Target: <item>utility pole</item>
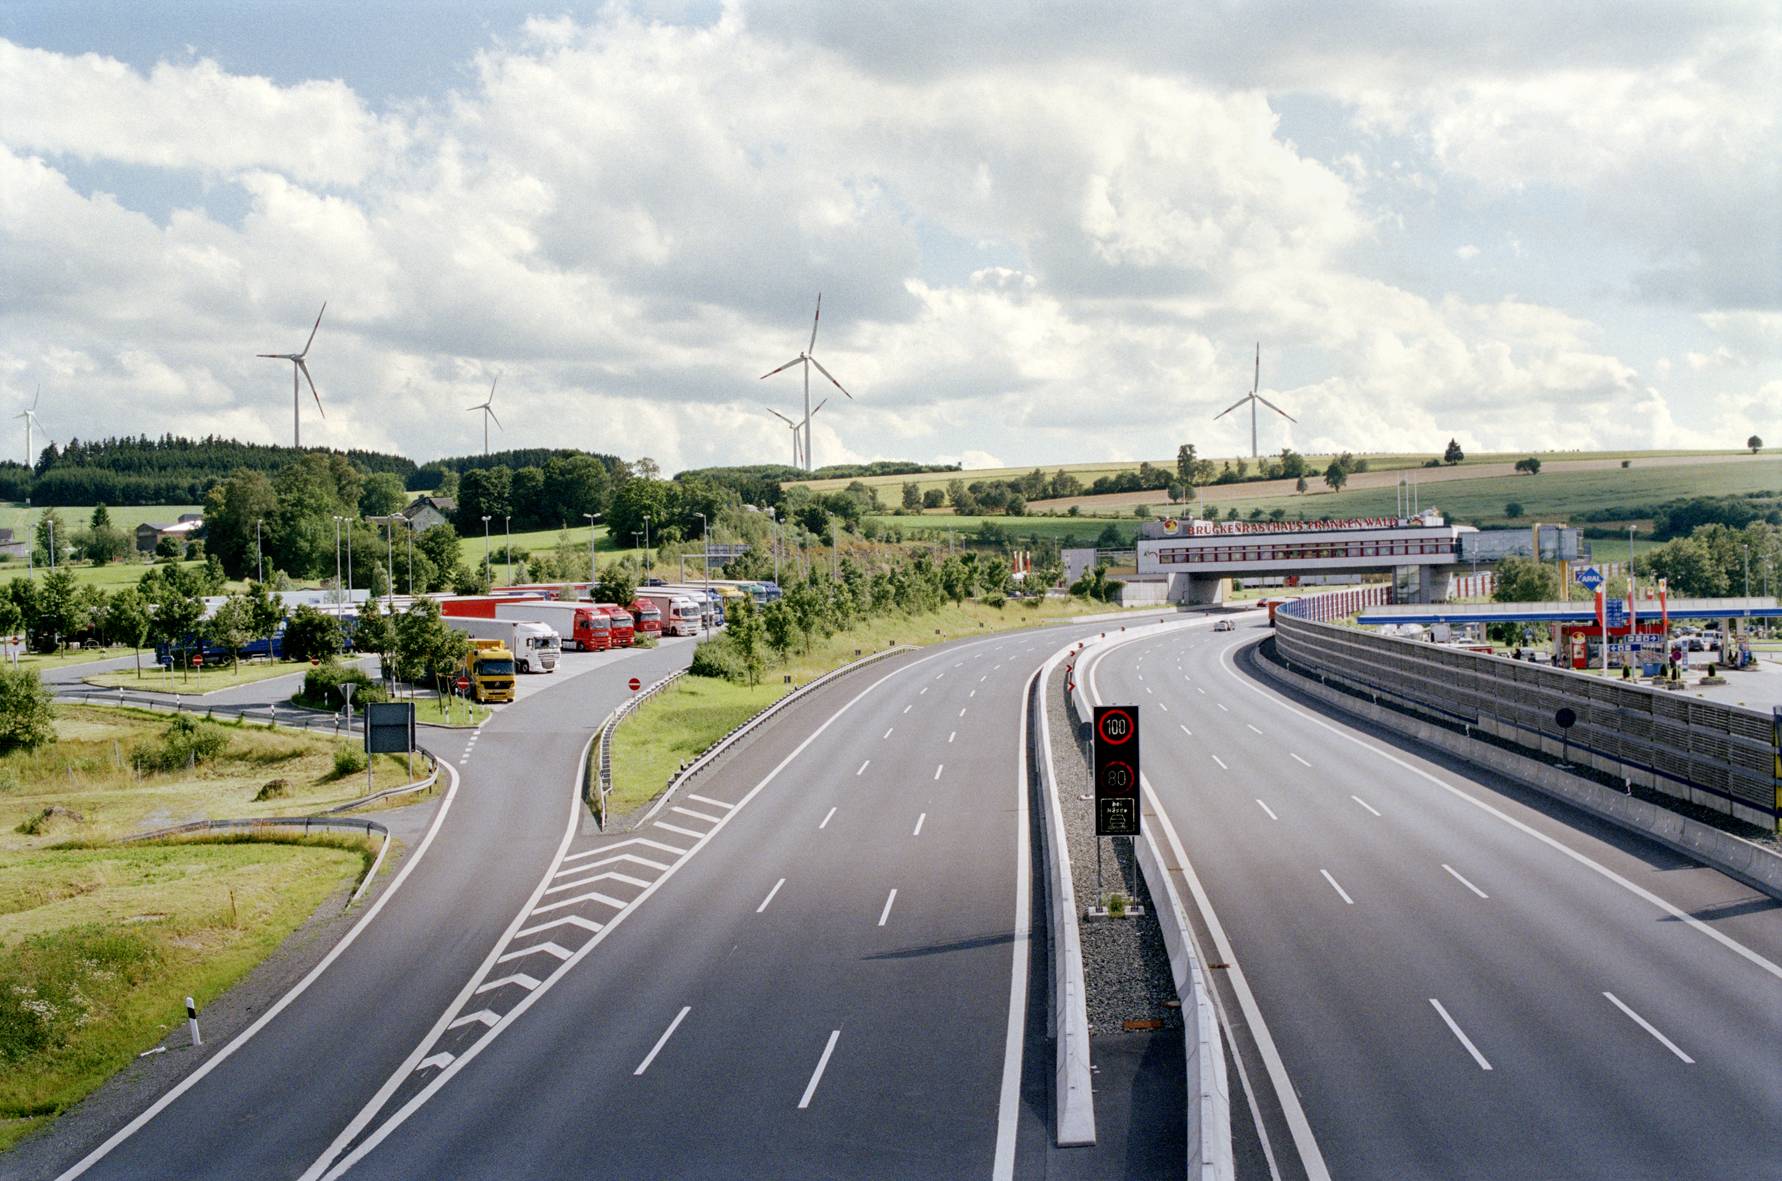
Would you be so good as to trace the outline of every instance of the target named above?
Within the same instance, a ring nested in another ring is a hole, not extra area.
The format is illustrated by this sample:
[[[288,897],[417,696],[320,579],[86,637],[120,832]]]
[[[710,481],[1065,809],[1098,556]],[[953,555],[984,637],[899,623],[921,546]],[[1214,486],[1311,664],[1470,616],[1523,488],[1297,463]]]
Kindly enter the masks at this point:
[[[256,547],[257,581],[264,585],[263,558],[262,535],[262,520],[256,519]]]
[[[643,533],[644,542],[643,567],[647,571],[651,568],[649,534],[650,517],[644,514],[643,519],[644,528]]]
[[[486,514],[481,517],[485,527],[485,574],[489,577],[491,588],[493,585],[493,578],[492,567],[490,559],[489,526],[492,516]]]
[[[594,596],[592,584],[597,581],[596,558],[596,535],[595,526],[596,514],[585,513],[581,515],[589,522],[590,536],[590,601]]]
[[[694,513],[702,522],[701,538],[704,573],[704,581],[708,601],[711,596],[710,587],[709,548],[709,527],[705,513]]]
[[[340,600],[341,572],[341,560],[340,529],[342,517],[334,514],[333,519],[336,525],[336,575],[335,600],[338,604]]]
[[[393,565],[393,536],[394,524],[398,517],[394,515],[383,517],[386,528],[387,550],[387,606],[393,611],[394,588]]]
[[[504,564],[507,568],[509,585],[513,585],[513,570],[514,560],[511,545],[511,515],[504,515],[504,543],[505,547]]]

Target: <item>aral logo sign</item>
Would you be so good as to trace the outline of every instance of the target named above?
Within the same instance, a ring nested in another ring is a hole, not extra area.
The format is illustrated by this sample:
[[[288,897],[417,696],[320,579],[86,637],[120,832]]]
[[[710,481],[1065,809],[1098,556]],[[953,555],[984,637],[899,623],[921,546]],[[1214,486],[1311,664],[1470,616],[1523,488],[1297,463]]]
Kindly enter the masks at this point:
[[[1097,706],[1094,711],[1093,765],[1096,829],[1097,836],[1137,836],[1140,831],[1139,783],[1140,772],[1139,712],[1137,706]]]

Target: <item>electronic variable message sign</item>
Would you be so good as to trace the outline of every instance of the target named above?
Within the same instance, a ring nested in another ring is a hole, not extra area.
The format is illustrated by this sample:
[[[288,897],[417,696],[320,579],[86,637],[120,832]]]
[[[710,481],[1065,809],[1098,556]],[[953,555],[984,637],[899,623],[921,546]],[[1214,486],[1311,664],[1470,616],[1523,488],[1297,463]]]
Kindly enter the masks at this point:
[[[1096,706],[1093,719],[1093,784],[1097,836],[1137,836],[1140,832],[1140,771],[1139,712],[1137,706]]]

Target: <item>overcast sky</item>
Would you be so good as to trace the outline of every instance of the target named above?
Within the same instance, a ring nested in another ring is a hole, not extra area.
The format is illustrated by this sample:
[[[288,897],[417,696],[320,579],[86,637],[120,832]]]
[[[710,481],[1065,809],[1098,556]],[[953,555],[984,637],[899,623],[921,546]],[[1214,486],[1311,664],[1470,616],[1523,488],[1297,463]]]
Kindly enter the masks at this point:
[[[1152,3],[764,2],[585,5],[9,0],[0,3],[0,409],[11,416],[43,385],[38,440],[168,431],[290,442],[289,366],[252,355],[297,350],[327,299],[310,362],[328,417],[305,397],[304,442],[397,450],[421,460],[480,448],[479,402],[499,372],[497,446],[580,446],[682,466],[789,460],[789,433],[767,410],[798,415],[797,371],[756,379],[804,348],[823,291],[817,358],[848,387],[814,421],[819,464],[883,458],[1021,464],[1170,456],[1183,440],[1219,456],[1248,450],[1248,416],[1211,417],[1249,391],[1254,342],[1262,342],[1261,391],[1299,423],[1264,412],[1262,450],[1507,448],[1737,446],[1753,431],[1782,445],[1782,11],[1776,3],[1424,4]]]

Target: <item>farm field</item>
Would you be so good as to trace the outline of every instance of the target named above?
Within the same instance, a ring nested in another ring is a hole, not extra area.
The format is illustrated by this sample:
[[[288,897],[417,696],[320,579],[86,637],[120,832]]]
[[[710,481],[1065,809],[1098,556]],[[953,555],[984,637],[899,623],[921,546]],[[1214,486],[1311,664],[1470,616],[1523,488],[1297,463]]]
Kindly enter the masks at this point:
[[[1049,474],[1061,469],[1073,475],[1087,485],[1097,478],[1138,469],[1140,460],[1068,464],[1031,464],[1020,466],[906,475],[859,477],[860,482],[879,491],[880,499],[890,506],[896,504],[904,483],[913,481],[923,490],[945,487],[953,479],[962,479],[968,484],[976,480],[1007,479],[1028,474],[1036,467]],[[1731,449],[1724,451],[1653,450],[1649,451],[1560,451],[1535,453],[1546,463],[1590,461],[1619,464],[1622,459],[1640,460],[1683,457],[1733,458],[1746,452]],[[1356,453],[1357,457],[1366,459],[1373,472],[1395,472],[1419,467],[1436,453]],[[1530,452],[1469,454],[1457,467],[1462,469],[1480,465],[1510,465]],[[784,487],[806,486],[817,492],[839,491],[854,481],[854,477],[788,482]],[[1335,456],[1329,454],[1306,455],[1307,462],[1321,472]],[[1269,487],[1266,482],[1221,486],[1220,491]],[[1174,455],[1147,461],[1154,466],[1174,470]],[[1203,456],[1217,464],[1237,461],[1238,457]],[[1148,496],[1156,501],[1166,499],[1160,489],[1154,493],[1121,495]]]
[[[113,526],[131,533],[142,523],[166,524],[175,522],[182,513],[201,513],[203,507],[196,505],[152,505],[148,506],[107,506]],[[16,536],[21,536],[24,529],[32,527],[46,509],[40,506],[28,506],[15,502],[0,503],[0,527],[12,527]],[[82,506],[50,506],[64,526],[72,532],[87,528],[94,505]]]

